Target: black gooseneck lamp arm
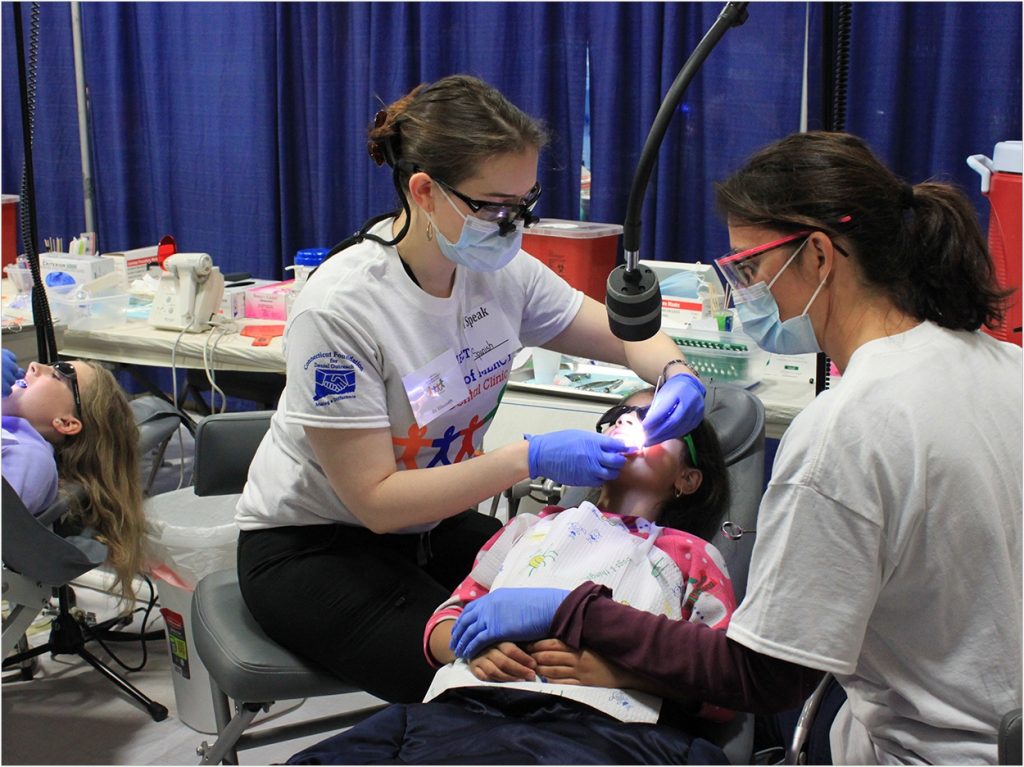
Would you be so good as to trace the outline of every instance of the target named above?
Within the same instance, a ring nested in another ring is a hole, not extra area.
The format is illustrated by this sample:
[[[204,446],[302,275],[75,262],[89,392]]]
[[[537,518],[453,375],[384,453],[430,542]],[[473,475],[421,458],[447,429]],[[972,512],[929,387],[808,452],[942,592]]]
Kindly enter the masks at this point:
[[[663,138],[673,114],[690,82],[711,51],[730,27],[742,25],[747,19],[747,2],[729,2],[687,60],[666,95],[657,113],[643,148],[633,181],[624,222],[624,239],[625,263],[613,269],[608,278],[606,304],[611,331],[619,338],[628,341],[642,341],[654,336],[661,327],[661,298],[658,280],[652,270],[639,264],[641,213],[644,194]]]

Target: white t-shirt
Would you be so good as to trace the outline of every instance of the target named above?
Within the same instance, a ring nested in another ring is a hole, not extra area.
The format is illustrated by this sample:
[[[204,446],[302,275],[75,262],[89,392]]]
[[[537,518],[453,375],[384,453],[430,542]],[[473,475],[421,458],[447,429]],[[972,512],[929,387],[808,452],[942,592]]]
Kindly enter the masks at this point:
[[[451,297],[439,298],[422,291],[406,273],[395,249],[366,240],[328,259],[309,280],[295,301],[284,339],[288,380],[269,430],[254,458],[235,518],[241,530],[340,522],[361,525],[334,493],[305,436],[303,427],[350,429],[390,428],[398,470],[461,462],[481,450],[484,437],[509,377],[513,356],[524,346],[540,346],[564,330],[578,313],[584,296],[541,262],[521,250],[509,265],[494,273],[477,273],[457,265]],[[390,240],[391,218],[372,228],[372,233]],[[409,396],[423,406],[417,418]],[[404,531],[428,530],[433,524]]]
[[[837,764],[906,763],[963,764],[996,762],[996,732],[1003,713],[1021,705],[1022,587],[1022,349],[979,333],[948,331],[926,321],[908,332],[867,343],[855,352],[838,386],[822,394],[795,419],[781,442],[770,483],[760,509],[747,593],[728,629],[729,637],[758,652],[835,674],[849,696],[832,729],[832,752]]]

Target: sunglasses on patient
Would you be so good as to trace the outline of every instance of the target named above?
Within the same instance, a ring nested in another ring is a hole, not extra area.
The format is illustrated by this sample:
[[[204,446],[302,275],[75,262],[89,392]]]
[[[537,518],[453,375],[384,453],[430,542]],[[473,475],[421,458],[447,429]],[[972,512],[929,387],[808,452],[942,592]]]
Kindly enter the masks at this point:
[[[77,380],[77,373],[73,364],[65,361],[59,361],[52,364],[54,372],[62,379],[68,381],[72,392],[77,416],[81,421],[82,417],[80,392]]]
[[[604,413],[597,422],[596,429],[599,433],[603,433],[608,428],[614,426],[621,417],[631,413],[635,414],[638,423],[643,421],[649,411],[650,405],[643,406],[617,405]],[[687,446],[692,466],[696,468],[698,464],[695,445],[692,436],[688,434],[681,439]]]
[[[596,425],[596,430],[600,433],[604,432],[607,427],[614,426],[617,421],[623,416],[632,413],[634,413],[638,422],[643,420],[649,410],[649,406],[616,405],[601,416]]]

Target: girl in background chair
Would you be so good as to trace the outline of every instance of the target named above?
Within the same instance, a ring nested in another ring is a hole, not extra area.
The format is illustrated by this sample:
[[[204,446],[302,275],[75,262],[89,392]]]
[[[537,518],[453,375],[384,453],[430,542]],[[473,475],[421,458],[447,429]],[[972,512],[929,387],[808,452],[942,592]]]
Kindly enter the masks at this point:
[[[727,625],[736,601],[720,553],[707,541],[717,529],[729,499],[728,476],[716,434],[706,420],[687,436],[657,444],[631,455],[617,478],[603,483],[595,500],[572,508],[551,507],[515,517],[481,549],[472,572],[433,614],[424,633],[424,651],[437,672],[425,703],[392,706],[345,732],[297,754],[290,763],[535,764],[726,763],[717,747],[698,737],[703,722],[727,719],[731,714],[660,684],[657,680],[551,638],[522,645],[508,639],[492,645],[483,634],[474,643],[453,642],[452,627],[461,614],[485,624],[489,616],[474,609],[489,592],[495,598],[526,585],[534,602],[560,598],[588,577],[614,587],[615,598],[679,621],[690,621],[721,632]],[[652,400],[652,389],[633,394],[598,420],[598,430],[637,446],[645,441],[640,424]]]
[[[18,369],[13,354],[3,350],[4,389],[2,402],[3,440],[2,453],[3,475],[32,513],[38,515],[56,500],[62,482],[79,485],[86,491],[86,501],[61,519],[61,526],[92,529],[108,550],[108,564],[116,575],[123,607],[131,607],[135,597],[132,579],[144,569],[145,520],[142,509],[141,480],[137,447],[138,431],[128,401],[113,375],[101,366],[79,360],[58,362],[51,366],[32,361],[26,370]]]

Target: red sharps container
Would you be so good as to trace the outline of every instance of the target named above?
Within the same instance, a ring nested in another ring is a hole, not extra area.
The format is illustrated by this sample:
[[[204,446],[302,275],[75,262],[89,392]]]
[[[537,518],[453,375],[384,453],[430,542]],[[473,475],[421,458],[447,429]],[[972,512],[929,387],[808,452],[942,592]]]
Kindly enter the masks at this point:
[[[967,158],[967,164],[981,176],[981,191],[989,199],[991,210],[988,234],[988,242],[999,286],[1015,290],[1009,301],[1003,324],[994,330],[986,329],[994,337],[1022,345],[1021,325],[1022,321],[1021,296],[1022,274],[1022,141],[1007,141],[997,143],[991,159],[984,155],[975,155]]]

